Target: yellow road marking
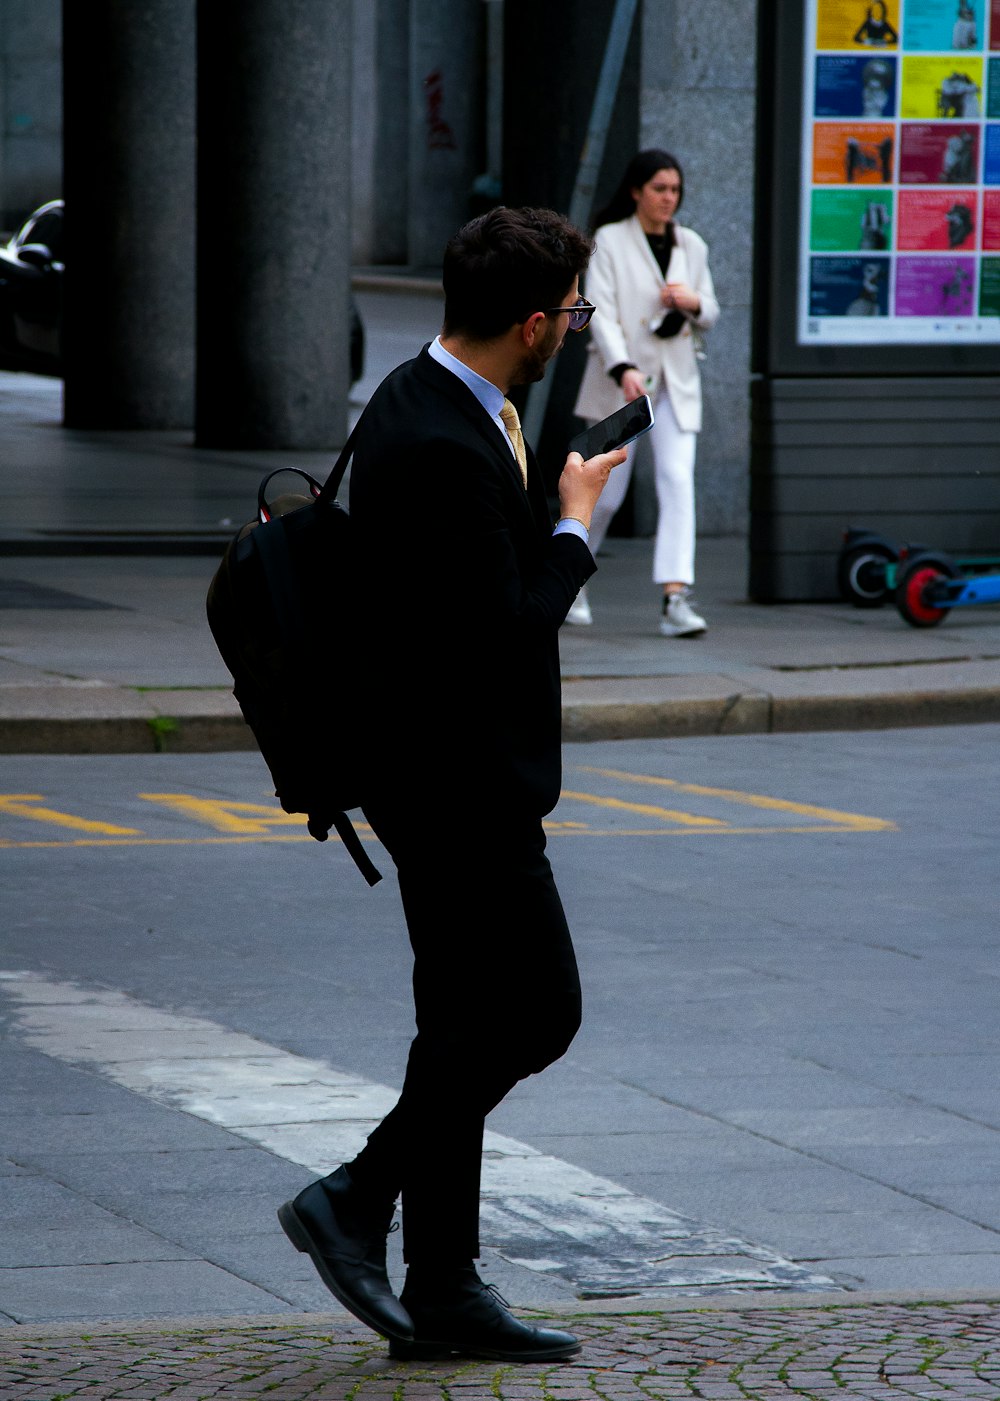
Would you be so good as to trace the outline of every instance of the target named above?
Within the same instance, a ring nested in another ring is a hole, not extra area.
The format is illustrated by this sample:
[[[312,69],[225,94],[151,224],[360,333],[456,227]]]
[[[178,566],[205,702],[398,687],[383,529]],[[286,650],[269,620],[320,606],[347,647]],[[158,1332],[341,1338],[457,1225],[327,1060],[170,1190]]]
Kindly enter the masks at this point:
[[[141,836],[141,830],[85,819],[50,808],[35,806],[44,801],[43,795],[35,794],[0,794],[0,813],[8,813],[13,816],[49,823],[64,828],[113,836]]]
[[[718,819],[700,816],[651,805],[640,804],[614,798],[567,790],[563,790],[561,797],[567,799],[658,818],[685,826],[700,828],[726,828],[728,824]]]
[[[270,827],[281,826],[304,827],[307,818],[301,814],[287,814],[274,805],[265,805],[229,800],[208,799],[186,794],[154,793],[139,793],[139,797],[166,807],[207,825],[220,832],[247,835],[266,835]]]
[[[64,849],[88,847],[186,846],[195,845],[241,845],[269,843],[311,843],[313,839],[304,830],[302,834],[251,836],[187,837],[164,838],[140,837],[129,839],[81,839],[65,841],[14,841],[0,838],[0,849],[43,848],[55,848]],[[361,832],[361,840],[375,840],[374,836]],[[336,835],[332,833],[330,841],[340,841]]]
[[[892,821],[752,793],[688,783],[662,777],[578,764],[573,768],[624,783],[668,788],[674,792],[813,820],[809,824],[736,826],[720,819],[604,795],[564,789],[561,799],[655,820],[655,827],[604,828],[569,819],[548,819],[543,826],[551,836],[635,837],[857,833],[899,830]],[[273,803],[254,803],[173,793],[143,793],[138,796],[213,829],[219,836],[147,838],[141,830],[90,820],[42,806],[41,794],[0,794],[0,816],[6,814],[51,824],[86,834],[74,840],[15,840],[0,838],[0,848],[76,848],[81,847],[219,845],[310,841],[303,816],[285,814]],[[362,840],[375,840],[370,828],[361,821],[354,823]],[[275,832],[275,828],[297,830]]]
[[[717,798],[763,810],[786,812],[801,816],[807,816],[839,824],[842,829],[862,831],[898,830],[897,825],[891,821],[739,791],[686,783],[657,776],[636,774],[623,771],[581,765],[575,767],[580,771],[637,784],[645,784],[665,787],[680,793]]]
[[[765,826],[698,829],[682,827],[630,828],[595,828],[572,823],[573,830],[567,830],[571,824],[544,823],[546,834],[555,837],[658,838],[663,837],[770,836],[783,834],[820,835],[859,832],[858,826],[819,825],[779,827]],[[17,849],[74,849],[92,847],[169,847],[199,845],[233,846],[284,843],[309,843],[314,840],[304,832],[284,835],[154,838],[150,837],[81,839],[61,841],[18,841],[0,838],[0,850]],[[373,834],[359,830],[361,841],[376,841]],[[336,844],[341,839],[331,832],[329,841]]]

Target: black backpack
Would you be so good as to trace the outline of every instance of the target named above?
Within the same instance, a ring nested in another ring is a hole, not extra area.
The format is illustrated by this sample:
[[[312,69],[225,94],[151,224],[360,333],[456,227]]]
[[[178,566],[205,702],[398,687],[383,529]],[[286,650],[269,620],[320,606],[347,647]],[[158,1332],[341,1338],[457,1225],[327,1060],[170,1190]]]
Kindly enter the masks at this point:
[[[217,646],[234,680],[234,695],[268,766],[283,811],[307,814],[309,834],[323,842],[333,826],[370,886],[381,879],[345,812],[361,804],[364,790],[363,760],[354,733],[350,689],[355,670],[355,641],[349,608],[337,612],[336,603],[349,597],[352,584],[352,537],[349,514],[334,500],[353,450],[353,432],[324,486],[301,469],[284,467],[268,474],[259,485],[257,519],[243,526],[226,550],[207,595],[208,621]],[[299,477],[306,488],[267,500],[267,489],[273,479],[286,473]]]

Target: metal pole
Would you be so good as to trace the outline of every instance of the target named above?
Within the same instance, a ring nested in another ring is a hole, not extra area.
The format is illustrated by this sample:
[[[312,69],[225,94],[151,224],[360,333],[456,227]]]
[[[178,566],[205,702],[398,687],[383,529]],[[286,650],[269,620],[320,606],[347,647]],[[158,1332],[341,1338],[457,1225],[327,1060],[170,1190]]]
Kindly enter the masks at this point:
[[[591,215],[596,183],[602,162],[610,123],[617,94],[638,0],[617,0],[592,106],[587,135],[582,150],[569,209],[569,219],[580,228],[587,228]],[[531,388],[522,422],[523,435],[536,449],[541,436],[552,380],[551,374]]]

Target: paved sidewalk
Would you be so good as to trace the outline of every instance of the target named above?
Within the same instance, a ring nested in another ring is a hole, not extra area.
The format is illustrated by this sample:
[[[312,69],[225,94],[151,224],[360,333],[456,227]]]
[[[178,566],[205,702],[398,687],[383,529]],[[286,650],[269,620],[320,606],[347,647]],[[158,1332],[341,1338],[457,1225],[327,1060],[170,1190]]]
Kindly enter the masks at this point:
[[[204,593],[224,541],[248,514],[262,472],[283,463],[325,475],[330,455],[196,452],[186,434],[70,434],[59,428],[59,385],[25,375],[0,377],[0,753],[198,751],[247,748],[250,743],[204,620]],[[383,1344],[350,1320],[325,1314],[148,1323],[25,1325],[0,1330],[1,1401],[146,1399],[304,1397],[357,1401],[422,1398],[596,1398],[809,1396],[999,1398],[998,1303],[778,1299],[708,1301],[574,1309],[572,1324],[588,1342],[573,1365],[543,1368],[471,1363],[422,1367],[389,1364]],[[612,540],[591,589],[596,625],[563,631],[564,719],[569,739],[747,733],[1000,719],[1000,609],[969,610],[928,631],[910,630],[891,608],[864,613],[839,604],[761,607],[746,602],[743,543],[707,539],[699,549],[699,596],[711,628],[699,641],[667,641],[656,634],[656,593],[648,580],[649,542]],[[384,370],[416,348],[436,327],[436,302],[415,293],[401,333],[398,296],[369,293],[363,306],[371,357],[361,400]],[[831,534],[850,522],[831,519]]]
[[[694,1309],[553,1317],[558,1326],[569,1326],[585,1341],[582,1353],[572,1363],[522,1366],[465,1360],[452,1363],[405,1364],[389,1361],[384,1343],[357,1323],[315,1315],[294,1324],[282,1318],[130,1326],[100,1324],[86,1329],[0,1330],[0,1394],[8,1401],[113,1401],[184,1401],[224,1395],[230,1401],[312,1399],[319,1401],[515,1401],[637,1401],[641,1398],[705,1398],[709,1401],[748,1401],[775,1397],[860,1398],[940,1397],[944,1401],[995,1401],[1000,1395],[1000,1304],[989,1302],[852,1304],[821,1307],[776,1307],[772,1301],[761,1307],[710,1305]]]
[[[59,383],[30,376],[0,375],[0,752],[188,752],[248,748],[250,741],[205,622],[204,596],[219,554],[239,523],[251,516],[259,479],[268,468],[297,465],[323,478],[333,462],[330,454],[196,451],[186,433],[79,433],[61,429]],[[711,627],[699,640],[659,637],[656,588],[649,582],[650,542],[611,539],[590,589],[596,625],[563,629],[564,719],[567,739],[733,734],[867,728],[1000,719],[1000,608],[961,609],[936,629],[912,630],[891,606],[873,612],[838,603],[761,606],[747,602],[744,542],[713,539],[700,542],[698,597]],[[435,300],[412,293],[408,340],[394,324],[401,297],[367,292],[364,310],[372,353],[368,378],[358,387],[356,411],[382,371],[417,347],[435,326]],[[830,519],[831,541],[849,520]],[[386,619],[385,646],[393,646],[392,619]]]

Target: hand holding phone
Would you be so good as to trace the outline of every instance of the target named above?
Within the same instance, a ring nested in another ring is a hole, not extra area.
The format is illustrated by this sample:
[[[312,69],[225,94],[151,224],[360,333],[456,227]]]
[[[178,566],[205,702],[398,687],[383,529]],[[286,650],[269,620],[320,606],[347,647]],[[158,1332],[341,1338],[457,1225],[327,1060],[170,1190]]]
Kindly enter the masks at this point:
[[[653,410],[649,395],[645,394],[572,439],[569,444],[569,452],[579,452],[585,461],[593,457],[625,446],[649,430],[654,424]]]

